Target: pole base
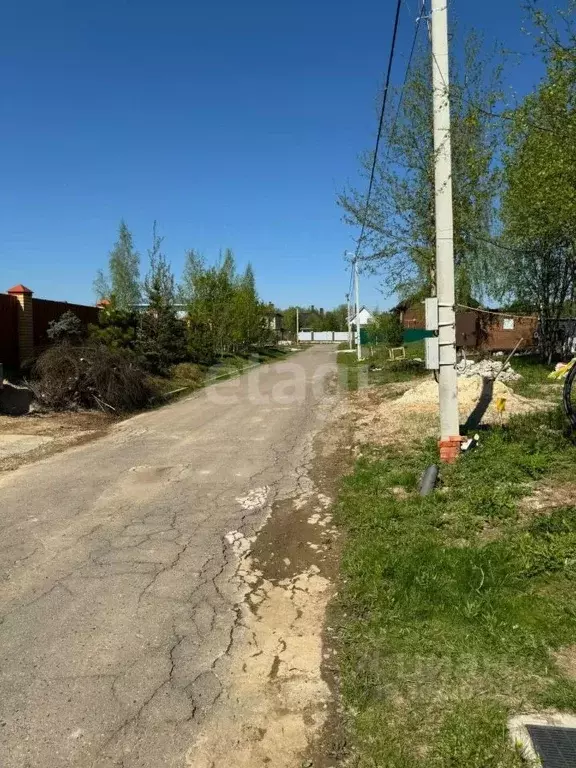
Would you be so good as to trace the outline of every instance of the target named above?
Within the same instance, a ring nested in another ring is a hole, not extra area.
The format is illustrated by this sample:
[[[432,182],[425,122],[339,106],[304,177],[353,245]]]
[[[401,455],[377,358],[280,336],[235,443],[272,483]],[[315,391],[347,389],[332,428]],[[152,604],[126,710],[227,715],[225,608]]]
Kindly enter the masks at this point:
[[[450,437],[439,441],[440,457],[441,462],[446,463],[455,463],[460,454],[461,450],[462,439],[460,435],[454,437]]]

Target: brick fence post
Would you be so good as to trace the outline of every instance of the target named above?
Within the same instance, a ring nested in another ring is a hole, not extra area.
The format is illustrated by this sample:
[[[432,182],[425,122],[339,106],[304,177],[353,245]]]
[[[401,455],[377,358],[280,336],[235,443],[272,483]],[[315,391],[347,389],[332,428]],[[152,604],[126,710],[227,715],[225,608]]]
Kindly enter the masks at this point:
[[[8,294],[16,297],[20,306],[18,321],[19,360],[20,364],[32,358],[34,354],[33,312],[33,304],[32,300],[33,292],[28,288],[20,284],[8,290]]]

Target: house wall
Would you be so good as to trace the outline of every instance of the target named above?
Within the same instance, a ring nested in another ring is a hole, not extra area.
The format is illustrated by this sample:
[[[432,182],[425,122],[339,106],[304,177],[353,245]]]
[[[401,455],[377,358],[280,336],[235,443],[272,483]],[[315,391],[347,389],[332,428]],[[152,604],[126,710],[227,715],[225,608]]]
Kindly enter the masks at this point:
[[[538,323],[536,318],[520,318],[474,310],[458,310],[456,314],[456,326],[457,346],[469,349],[479,349],[490,352],[497,351],[512,351],[516,344],[520,342],[518,349],[524,350],[536,347],[536,340],[535,336]],[[405,331],[423,330],[425,326],[425,312],[423,303],[419,302],[400,312],[401,321]]]
[[[486,315],[486,313],[477,313],[479,330],[477,346],[481,349],[488,351],[512,351],[518,343],[518,350],[526,350],[536,347],[536,333],[538,320],[530,318],[509,318],[498,315]]]

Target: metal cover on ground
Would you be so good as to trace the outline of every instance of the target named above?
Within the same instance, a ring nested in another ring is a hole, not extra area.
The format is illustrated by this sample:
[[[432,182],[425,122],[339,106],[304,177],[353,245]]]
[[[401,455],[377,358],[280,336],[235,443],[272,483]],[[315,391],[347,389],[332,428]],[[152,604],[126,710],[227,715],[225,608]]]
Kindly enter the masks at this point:
[[[542,761],[543,768],[576,768],[576,728],[567,728],[551,726],[533,725],[526,725],[535,750]]]

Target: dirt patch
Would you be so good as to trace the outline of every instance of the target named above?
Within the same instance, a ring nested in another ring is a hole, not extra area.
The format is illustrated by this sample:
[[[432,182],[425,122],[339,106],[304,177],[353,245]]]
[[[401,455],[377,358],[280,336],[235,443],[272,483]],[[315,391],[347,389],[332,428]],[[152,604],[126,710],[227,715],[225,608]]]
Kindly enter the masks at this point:
[[[194,768],[222,768],[231,764],[236,768],[267,766],[278,768],[329,768],[335,764],[342,743],[337,698],[334,694],[337,684],[335,653],[324,627],[327,605],[334,594],[340,548],[339,534],[332,523],[331,507],[338,480],[351,463],[350,436],[344,406],[315,440],[311,449],[312,462],[308,461],[299,474],[301,492],[295,497],[281,499],[273,503],[268,520],[254,540],[247,540],[240,532],[230,532],[229,541],[238,558],[237,579],[246,591],[245,603],[239,607],[244,640],[228,673],[230,683],[220,710],[203,731],[189,753],[188,765]],[[250,722],[246,722],[246,711],[251,713]],[[258,502],[256,496],[244,503]]]
[[[349,395],[356,425],[354,440],[359,443],[394,444],[407,439],[420,439],[438,436],[438,386],[435,379],[431,377],[415,385],[412,381],[368,388]],[[461,424],[467,424],[467,429],[475,429],[482,424],[505,423],[511,415],[524,413],[551,407],[549,402],[526,398],[516,394],[502,382],[496,380],[488,391],[481,377],[460,377],[458,383]],[[476,414],[478,418],[473,427],[469,422]]]
[[[547,512],[552,512],[555,508],[564,507],[573,504],[576,497],[576,483],[559,483],[555,486],[543,485],[533,490],[530,495],[521,500],[519,506],[520,511],[526,516],[531,516],[535,514],[543,514]]]
[[[554,661],[563,675],[570,680],[576,680],[576,645],[571,645],[562,648],[553,654]]]
[[[43,414],[38,413],[15,417],[0,415],[0,441],[5,449],[0,454],[0,473],[16,469],[24,464],[30,463],[46,457],[72,446],[86,442],[102,435],[106,432],[115,419],[107,414],[96,412],[56,412]]]

